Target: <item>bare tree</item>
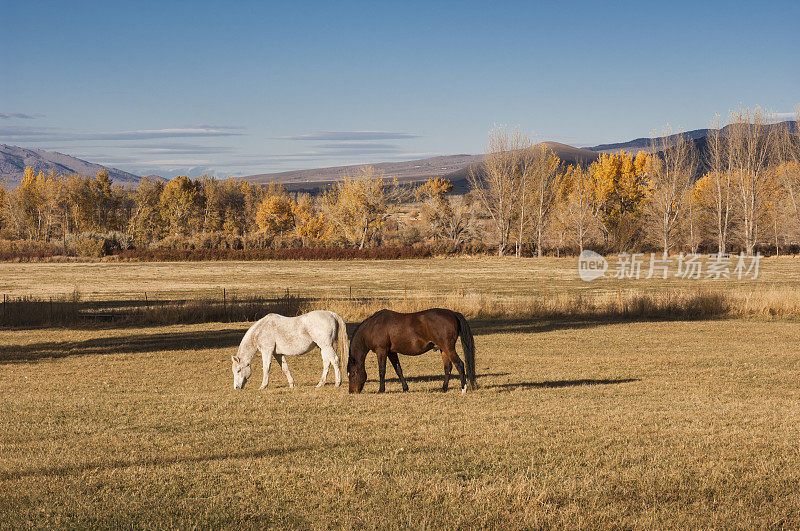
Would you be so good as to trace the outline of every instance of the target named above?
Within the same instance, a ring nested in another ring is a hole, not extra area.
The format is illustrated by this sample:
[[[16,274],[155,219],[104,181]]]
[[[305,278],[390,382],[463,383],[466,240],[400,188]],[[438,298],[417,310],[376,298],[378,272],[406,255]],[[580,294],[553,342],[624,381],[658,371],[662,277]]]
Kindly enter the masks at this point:
[[[568,167],[563,179],[561,192],[564,203],[563,207],[564,221],[569,232],[573,235],[581,253],[584,249],[585,242],[597,225],[597,218],[595,214],[595,188],[592,184],[591,176],[585,167],[576,165]]]
[[[693,184],[687,193],[686,208],[686,214],[685,218],[688,226],[687,242],[689,249],[692,254],[697,254],[702,236],[699,230],[698,223],[700,214],[695,195],[695,188]]]
[[[541,257],[543,253],[543,235],[555,207],[564,177],[561,162],[554,152],[545,146],[540,145],[526,150],[523,174],[527,176],[523,184],[523,200],[521,204],[525,205],[526,201],[530,203],[529,209],[536,240],[537,256]]]
[[[441,178],[431,178],[424,184],[416,188],[415,196],[422,201],[422,218],[426,225],[428,233],[436,240],[444,240],[456,247],[464,243],[472,230],[473,220],[473,214],[471,206],[465,195],[453,196],[447,194],[452,190],[451,182]]]
[[[651,141],[651,155],[648,175],[651,188],[651,195],[647,205],[647,212],[652,232],[657,235],[662,245],[664,257],[668,254],[674,243],[673,235],[679,223],[679,217],[682,213],[697,164],[697,155],[693,140],[682,133],[673,134],[668,125],[661,136]]]
[[[709,172],[710,193],[713,198],[714,218],[716,229],[718,253],[722,254],[726,252],[728,235],[728,230],[731,213],[731,173],[726,171],[727,147],[722,137],[719,115],[715,115],[712,121],[710,130],[707,136],[706,162]]]
[[[781,187],[785,192],[788,205],[791,210],[794,220],[795,229],[800,228],[800,104],[796,112],[796,119],[794,123],[790,122],[780,129],[780,165],[777,172]]]
[[[468,177],[471,186],[482,207],[488,215],[498,238],[498,255],[503,257],[509,245],[515,219],[521,220],[524,226],[524,212],[519,212],[522,188],[522,172],[520,166],[520,152],[530,146],[530,141],[517,130],[510,132],[506,126],[496,127],[489,131],[489,140],[484,161],[479,172],[471,170]]]
[[[726,138],[728,145],[728,168],[732,175],[732,184],[741,210],[742,222],[742,238],[747,254],[753,254],[757,240],[759,219],[763,216],[773,185],[771,166],[776,161],[778,128],[768,123],[768,115],[760,107],[754,110],[746,109],[732,112]]]

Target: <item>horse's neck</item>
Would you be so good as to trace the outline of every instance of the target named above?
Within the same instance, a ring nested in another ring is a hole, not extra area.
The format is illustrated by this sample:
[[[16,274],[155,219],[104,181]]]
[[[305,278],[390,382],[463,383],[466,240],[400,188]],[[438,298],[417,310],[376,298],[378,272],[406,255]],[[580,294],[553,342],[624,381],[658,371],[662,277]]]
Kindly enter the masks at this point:
[[[258,350],[257,343],[260,337],[263,333],[262,328],[250,330],[243,340],[239,347],[238,354],[237,354],[242,365],[250,365]]]

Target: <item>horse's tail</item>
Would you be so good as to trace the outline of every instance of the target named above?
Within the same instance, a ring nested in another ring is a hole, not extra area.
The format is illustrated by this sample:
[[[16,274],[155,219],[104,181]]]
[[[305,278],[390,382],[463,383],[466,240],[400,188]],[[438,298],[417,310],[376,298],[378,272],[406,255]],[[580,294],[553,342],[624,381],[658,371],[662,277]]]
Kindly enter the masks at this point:
[[[475,349],[473,335],[470,327],[464,315],[458,312],[454,312],[458,320],[460,331],[460,336],[465,358],[466,372],[470,387],[473,391],[476,387],[475,378],[476,380],[475,359]]]
[[[337,334],[336,338],[339,361],[339,368],[342,372],[344,367],[343,362],[344,358],[349,357],[349,344],[345,320],[341,316],[335,312],[331,312],[337,321]]]

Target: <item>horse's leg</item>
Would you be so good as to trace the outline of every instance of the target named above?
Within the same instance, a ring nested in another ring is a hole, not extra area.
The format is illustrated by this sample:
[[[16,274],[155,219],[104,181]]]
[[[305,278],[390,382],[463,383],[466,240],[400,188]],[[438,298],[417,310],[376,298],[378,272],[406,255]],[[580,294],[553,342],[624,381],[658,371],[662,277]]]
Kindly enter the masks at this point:
[[[397,375],[400,380],[402,386],[403,392],[408,391],[408,386],[403,374],[398,355],[396,352],[390,352],[386,355],[392,364]]]
[[[376,352],[378,360],[379,376],[379,393],[385,392],[385,376],[386,368],[387,350],[382,348],[378,348]]]
[[[329,368],[332,365],[334,369],[335,377],[335,383],[336,387],[340,387],[342,379],[341,372],[339,365],[339,359],[334,348],[331,345],[321,348],[321,352],[323,363],[323,372],[320,381],[317,385],[317,387],[321,387],[325,385]]]
[[[332,345],[326,348],[329,362],[333,367],[335,376],[335,386],[337,387],[341,386],[342,376],[340,366],[340,360],[338,354]]]
[[[320,380],[316,386],[317,388],[321,388],[325,385],[329,369],[330,361],[324,349],[323,351],[322,349],[321,354],[323,365],[323,369],[322,374]]]
[[[455,365],[460,377],[462,392],[466,392],[466,387],[467,383],[466,378],[466,374],[464,364],[456,352],[455,347],[455,340],[452,343],[442,348],[442,353],[447,355],[451,363]]]
[[[281,364],[281,367],[287,379],[290,388],[295,387],[293,378],[290,372],[287,360],[285,355],[275,353],[274,356],[277,361]]]
[[[271,364],[272,358],[272,352],[265,350],[261,350],[262,358],[262,364],[263,374],[262,383],[259,389],[265,389],[268,387],[269,377],[269,372]]]
[[[446,392],[449,388],[449,380],[451,376],[452,364],[450,360],[448,355],[443,351],[441,351],[442,361],[443,359],[444,379],[442,388],[442,392]]]

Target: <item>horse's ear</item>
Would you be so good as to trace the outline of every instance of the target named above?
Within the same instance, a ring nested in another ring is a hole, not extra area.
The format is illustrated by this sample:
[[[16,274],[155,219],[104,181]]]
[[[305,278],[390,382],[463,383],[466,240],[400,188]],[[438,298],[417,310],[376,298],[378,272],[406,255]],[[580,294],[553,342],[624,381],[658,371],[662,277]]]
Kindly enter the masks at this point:
[[[233,362],[238,364],[240,360],[239,359],[237,356],[231,356],[231,358]]]

